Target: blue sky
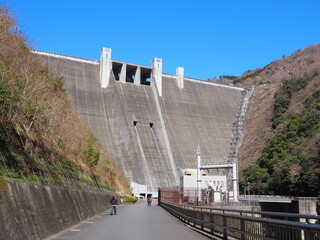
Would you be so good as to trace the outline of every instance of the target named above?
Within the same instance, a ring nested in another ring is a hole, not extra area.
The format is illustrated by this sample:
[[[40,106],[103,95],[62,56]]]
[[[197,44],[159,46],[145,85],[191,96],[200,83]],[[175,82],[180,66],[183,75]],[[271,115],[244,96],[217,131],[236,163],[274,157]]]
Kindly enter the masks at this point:
[[[7,0],[3,3],[17,13],[18,23],[22,30],[26,31],[35,49],[89,59],[98,60],[101,47],[107,47],[112,48],[112,59],[132,63],[150,66],[153,58],[158,57],[163,59],[163,72],[175,75],[175,69],[180,66],[185,68],[185,76],[201,79],[205,79],[225,75],[240,75],[246,71],[265,66],[270,62],[291,54],[312,44],[320,42],[320,0],[302,0],[238,1],[218,1],[214,0],[182,1],[153,0],[145,1],[73,0]]]

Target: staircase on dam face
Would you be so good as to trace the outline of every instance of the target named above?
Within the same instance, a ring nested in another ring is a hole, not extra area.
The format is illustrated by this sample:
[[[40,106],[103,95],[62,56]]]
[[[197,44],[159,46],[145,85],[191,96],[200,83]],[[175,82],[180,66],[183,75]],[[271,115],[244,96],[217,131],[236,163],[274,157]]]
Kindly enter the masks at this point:
[[[244,136],[244,132],[246,123],[245,122],[245,118],[249,103],[249,100],[254,89],[254,87],[247,87],[243,92],[243,96],[241,101],[239,104],[239,108],[235,121],[233,125],[232,135],[232,139],[230,151],[229,161],[232,162],[236,162],[237,160],[237,156],[238,152],[243,140]]]

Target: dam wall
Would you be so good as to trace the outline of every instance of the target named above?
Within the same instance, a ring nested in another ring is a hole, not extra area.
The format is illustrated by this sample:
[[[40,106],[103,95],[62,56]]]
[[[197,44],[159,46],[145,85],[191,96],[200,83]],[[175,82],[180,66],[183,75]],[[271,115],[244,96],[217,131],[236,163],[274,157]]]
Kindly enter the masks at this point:
[[[71,97],[73,103],[81,119],[87,123],[92,129],[95,135],[105,149],[107,149],[110,154],[114,155],[113,150],[112,140],[108,123],[107,118],[102,89],[99,80],[99,62],[90,60],[43,52],[37,52],[41,58],[57,76],[63,77],[64,81],[64,87]]]
[[[106,104],[106,109],[108,117],[108,121],[113,139],[115,156],[119,165],[124,169],[126,176],[138,183],[144,183],[151,189],[156,190],[158,186],[171,186],[174,181],[172,170],[169,163],[167,150],[164,144],[164,138],[159,116],[157,110],[153,91],[150,86],[142,85],[129,84],[113,81],[109,87],[103,90]]]
[[[103,66],[98,61],[94,61],[41,52],[36,52],[42,60],[46,62],[51,69],[64,78],[65,88],[70,94],[73,102],[81,118],[87,122],[102,145],[114,158],[129,179],[143,185],[147,185],[149,191],[156,191],[158,187],[171,188],[178,186],[182,168],[196,168],[195,154],[198,143],[201,148],[202,159],[209,162],[222,163],[229,161],[233,127],[244,96],[244,89],[236,87],[187,78],[183,77],[183,70],[179,69],[177,76],[162,73],[162,59],[155,59],[153,68],[118,62],[105,59],[107,67],[102,71]],[[107,75],[108,79],[106,80],[103,74]]]
[[[171,142],[173,146],[175,159],[180,168],[196,168],[195,155],[195,151],[198,143],[201,148],[201,156],[203,161],[218,162],[216,163],[227,162],[230,151],[230,146],[232,135],[232,128],[242,95],[242,89],[227,87],[223,85],[217,85],[205,83],[198,81],[184,80],[184,89],[179,89],[176,81],[173,78],[163,77],[163,96],[161,100],[163,107]]]
[[[32,240],[43,239],[92,217],[104,211],[109,207],[109,203],[112,196],[108,193],[102,192],[74,189],[64,187],[40,185],[36,185],[25,182],[21,182],[0,180],[0,239],[11,239],[9,240],[19,239]]]

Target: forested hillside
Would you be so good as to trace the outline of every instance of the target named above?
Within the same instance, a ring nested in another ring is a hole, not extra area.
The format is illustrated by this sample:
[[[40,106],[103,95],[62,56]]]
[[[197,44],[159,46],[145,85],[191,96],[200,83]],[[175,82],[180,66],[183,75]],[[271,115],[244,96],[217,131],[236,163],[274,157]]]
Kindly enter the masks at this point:
[[[316,44],[305,49],[296,51],[293,55],[273,62],[261,69],[246,72],[242,76],[230,79],[223,78],[223,81],[242,86],[257,85],[251,99],[247,117],[247,124],[245,138],[239,154],[240,179],[241,183],[240,189],[243,193],[248,182],[250,183],[250,191],[255,194],[272,194],[302,196],[319,196],[320,190],[320,44]]]
[[[38,184],[54,184],[87,188],[113,189],[120,194],[130,194],[128,183],[122,172],[118,169],[113,159],[104,152],[87,125],[80,121],[66,93],[63,89],[63,79],[57,77],[31,53],[29,43],[25,34],[20,31],[16,24],[14,16],[8,9],[3,6],[0,9],[0,177],[15,180],[32,182]]]

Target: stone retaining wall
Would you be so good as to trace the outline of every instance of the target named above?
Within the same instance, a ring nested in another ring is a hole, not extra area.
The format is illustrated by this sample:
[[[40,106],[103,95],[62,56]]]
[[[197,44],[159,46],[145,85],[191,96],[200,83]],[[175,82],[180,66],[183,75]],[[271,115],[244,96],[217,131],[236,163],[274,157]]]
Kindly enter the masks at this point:
[[[43,239],[104,211],[109,207],[109,202],[112,195],[104,192],[91,191],[85,190],[72,189],[64,187],[39,185],[35,185],[24,182],[6,181],[0,179],[0,239],[20,239],[29,240]]]

